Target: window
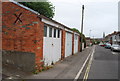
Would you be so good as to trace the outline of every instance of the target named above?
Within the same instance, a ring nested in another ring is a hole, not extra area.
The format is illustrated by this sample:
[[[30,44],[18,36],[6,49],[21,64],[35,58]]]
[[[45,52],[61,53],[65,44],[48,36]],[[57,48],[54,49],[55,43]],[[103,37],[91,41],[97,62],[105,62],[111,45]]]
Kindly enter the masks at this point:
[[[49,31],[49,37],[52,37],[52,28],[50,26]]]
[[[47,26],[44,26],[44,37],[47,37]]]
[[[76,36],[76,41],[77,39],[77,34]]]
[[[60,38],[60,30],[58,30],[58,38]]]
[[[115,40],[117,38],[115,35]]]
[[[77,35],[75,35],[75,40],[77,40]]]
[[[54,29],[54,38],[56,38],[56,29]]]

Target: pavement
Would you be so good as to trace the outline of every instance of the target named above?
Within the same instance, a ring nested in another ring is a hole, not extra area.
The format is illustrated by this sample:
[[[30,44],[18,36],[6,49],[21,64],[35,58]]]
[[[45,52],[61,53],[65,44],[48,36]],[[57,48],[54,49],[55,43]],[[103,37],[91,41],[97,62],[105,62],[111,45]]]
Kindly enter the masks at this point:
[[[79,70],[82,66],[87,57],[91,51],[92,49],[92,47],[88,48],[87,48],[83,50],[83,52],[78,53],[74,55],[70,56],[66,58],[62,61],[58,62],[54,67],[49,70],[39,73],[40,74],[29,76],[23,78],[28,79],[74,79]]]
[[[90,53],[93,48],[94,47],[88,47],[90,48],[85,48],[83,51],[68,57],[63,60],[56,63],[53,67],[53,68],[50,69],[39,73],[38,74],[34,74],[26,72],[24,72],[20,70],[16,69],[12,67],[13,68],[9,67],[4,67],[3,69],[3,73],[2,75],[6,76],[5,77],[5,78],[2,79],[5,79],[6,77],[8,74],[9,76],[7,78],[18,79],[71,79],[71,80],[75,78],[76,75],[82,66],[85,61],[87,57]]]

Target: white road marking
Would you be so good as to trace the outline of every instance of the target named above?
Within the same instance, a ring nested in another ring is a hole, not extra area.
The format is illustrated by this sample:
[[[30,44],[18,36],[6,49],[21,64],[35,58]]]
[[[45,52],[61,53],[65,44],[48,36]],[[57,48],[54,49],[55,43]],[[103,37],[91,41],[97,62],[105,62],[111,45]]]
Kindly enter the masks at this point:
[[[113,55],[118,55],[118,53],[116,52],[112,52]]]
[[[16,77],[20,77],[20,75],[16,75]]]
[[[90,47],[85,47],[88,48]]]
[[[13,77],[9,77],[6,79],[13,79]]]
[[[74,81],[77,81],[78,80],[80,75],[81,75],[82,71],[84,68],[87,62],[91,55],[92,54],[90,53],[82,66],[74,79]],[[94,46],[93,50],[96,49],[95,48]],[[94,51],[92,53],[93,55]]]
[[[87,81],[89,74],[92,63],[93,57],[95,50],[93,50],[91,57],[89,62],[84,76],[83,81]]]

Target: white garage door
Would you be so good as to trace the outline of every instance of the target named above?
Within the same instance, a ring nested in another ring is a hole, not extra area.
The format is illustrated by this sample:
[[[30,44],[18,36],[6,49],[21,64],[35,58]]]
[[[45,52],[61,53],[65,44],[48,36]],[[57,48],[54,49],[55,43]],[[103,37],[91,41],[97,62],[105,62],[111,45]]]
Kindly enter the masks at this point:
[[[65,48],[65,57],[72,55],[72,34],[67,32],[66,31],[66,35]]]
[[[78,35],[74,35],[74,53],[77,53],[78,51]]]
[[[46,26],[44,28],[44,38],[43,42],[44,40],[43,45],[43,52],[44,64],[49,66],[50,65],[53,63],[55,63],[61,59],[61,30],[59,29],[54,28]]]

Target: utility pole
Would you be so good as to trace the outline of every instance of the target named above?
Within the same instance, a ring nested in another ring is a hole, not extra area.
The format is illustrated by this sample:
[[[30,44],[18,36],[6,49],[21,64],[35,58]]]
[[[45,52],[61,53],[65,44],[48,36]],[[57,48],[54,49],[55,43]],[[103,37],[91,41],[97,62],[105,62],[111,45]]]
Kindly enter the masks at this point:
[[[82,35],[83,33],[83,27],[84,15],[84,5],[82,5],[82,16],[81,29],[81,52],[82,50],[83,37]]]

